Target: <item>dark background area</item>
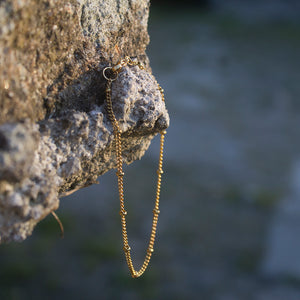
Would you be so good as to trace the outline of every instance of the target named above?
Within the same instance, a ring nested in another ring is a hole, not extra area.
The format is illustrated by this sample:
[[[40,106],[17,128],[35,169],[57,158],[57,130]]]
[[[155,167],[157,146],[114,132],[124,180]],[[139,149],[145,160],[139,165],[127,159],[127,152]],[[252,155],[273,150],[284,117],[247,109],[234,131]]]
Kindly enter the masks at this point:
[[[300,10],[299,1],[264,0],[260,1],[152,1],[149,23],[150,44],[147,50],[154,75],[164,88],[171,121],[166,141],[160,217],[155,251],[149,268],[143,277],[135,280],[130,277],[123,255],[119,217],[119,206],[115,173],[110,172],[99,178],[99,184],[79,191],[63,199],[58,213],[65,227],[65,238],[61,241],[58,223],[50,216],[42,221],[27,241],[0,246],[0,299],[134,299],[273,300],[296,300],[300,299],[300,102],[299,72],[300,68]],[[125,168],[125,200],[129,211],[128,226],[135,265],[142,261],[151,225],[151,216],[154,194],[159,141],[155,140],[144,158]]]

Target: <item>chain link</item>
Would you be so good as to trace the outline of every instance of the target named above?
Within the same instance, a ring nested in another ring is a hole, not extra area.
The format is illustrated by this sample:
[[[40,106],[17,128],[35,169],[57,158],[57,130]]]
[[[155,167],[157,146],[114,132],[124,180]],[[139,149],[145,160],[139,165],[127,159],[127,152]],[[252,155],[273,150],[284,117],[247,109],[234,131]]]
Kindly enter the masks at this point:
[[[145,258],[141,267],[137,272],[134,267],[131,256],[131,249],[129,245],[128,238],[126,220],[127,211],[125,209],[123,179],[124,176],[123,167],[121,133],[120,127],[113,111],[111,95],[112,82],[117,79],[119,73],[125,65],[133,66],[137,66],[144,71],[145,67],[139,62],[133,61],[130,57],[126,57],[121,60],[113,67],[108,67],[103,70],[103,75],[107,81],[106,90],[106,103],[108,114],[113,126],[117,164],[117,170],[116,174],[118,179],[118,188],[120,204],[121,227],[122,229],[123,247],[128,267],[133,278],[139,277],[144,273],[147,268],[154,250],[154,246],[157,228],[158,216],[160,212],[159,207],[159,203],[161,187],[161,179],[163,172],[162,166],[163,164],[163,156],[164,140],[166,132],[164,129],[161,133],[159,159],[157,173],[157,182],[155,202],[153,213],[152,227],[148,246]],[[162,101],[165,101],[164,96],[164,91],[158,83],[158,88],[161,94]],[[110,78],[107,72],[108,70],[113,72]]]

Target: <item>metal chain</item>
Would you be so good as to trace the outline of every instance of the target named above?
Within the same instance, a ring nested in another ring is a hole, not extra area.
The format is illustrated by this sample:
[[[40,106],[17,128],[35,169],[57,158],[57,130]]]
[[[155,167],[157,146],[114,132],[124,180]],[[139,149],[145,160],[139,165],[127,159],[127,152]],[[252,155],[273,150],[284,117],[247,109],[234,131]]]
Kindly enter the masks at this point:
[[[137,66],[141,69],[145,69],[141,63],[133,61],[130,57],[125,57],[114,66],[105,68],[103,71],[103,77],[107,80],[106,93],[106,103],[108,114],[113,126],[117,164],[117,170],[116,174],[118,179],[118,188],[120,204],[120,210],[122,233],[123,243],[123,247],[128,267],[133,278],[140,277],[145,271],[149,263],[154,250],[154,245],[156,234],[159,211],[159,204],[161,185],[161,179],[163,172],[162,168],[163,162],[163,157],[164,139],[166,132],[164,129],[161,133],[160,144],[160,150],[157,174],[157,183],[155,203],[153,211],[153,216],[152,227],[147,252],[143,263],[140,269],[136,271],[133,265],[128,238],[126,220],[127,211],[125,209],[124,199],[123,176],[124,176],[123,167],[121,133],[120,127],[113,111],[111,96],[112,81],[116,80],[121,69],[127,65],[132,66]],[[164,96],[164,91],[158,83],[158,88],[161,94],[162,100],[165,101]]]

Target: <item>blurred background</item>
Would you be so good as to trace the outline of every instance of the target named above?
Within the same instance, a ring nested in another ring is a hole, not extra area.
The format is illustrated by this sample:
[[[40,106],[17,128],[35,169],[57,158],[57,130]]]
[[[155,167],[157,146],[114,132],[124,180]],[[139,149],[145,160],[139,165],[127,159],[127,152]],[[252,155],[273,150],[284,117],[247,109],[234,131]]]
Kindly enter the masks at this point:
[[[57,212],[65,227],[65,238],[60,240],[58,223],[50,216],[42,221],[29,239],[20,244],[0,246],[0,299],[130,299],[277,300],[300,300],[300,294],[300,83],[300,2],[296,0],[252,0],[160,1],[152,1],[149,23],[150,44],[147,52],[150,58],[153,72],[160,84],[164,87],[171,123],[166,139],[161,208],[156,246],[150,266],[143,277],[134,280],[130,276],[123,256],[119,215],[119,204],[115,173],[110,172],[99,178],[99,184],[79,191],[68,197],[62,199],[60,208]],[[155,188],[155,173],[158,156],[159,140],[155,140],[143,159],[125,168],[125,186],[129,233],[135,265],[142,261],[150,229]]]

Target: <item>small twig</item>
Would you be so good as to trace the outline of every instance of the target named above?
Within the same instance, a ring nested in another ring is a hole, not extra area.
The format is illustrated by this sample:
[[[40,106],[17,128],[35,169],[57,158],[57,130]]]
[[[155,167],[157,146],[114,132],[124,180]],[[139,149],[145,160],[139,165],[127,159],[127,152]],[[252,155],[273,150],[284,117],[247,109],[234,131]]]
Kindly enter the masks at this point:
[[[53,212],[51,212],[53,216],[56,220],[58,223],[60,227],[61,233],[61,238],[64,238],[64,228],[62,223],[58,216],[57,216],[55,212],[51,211]]]

